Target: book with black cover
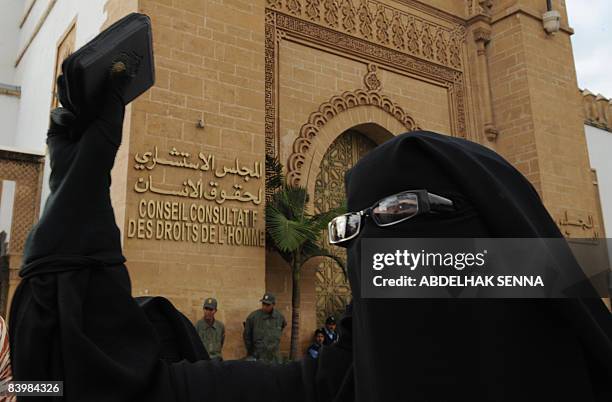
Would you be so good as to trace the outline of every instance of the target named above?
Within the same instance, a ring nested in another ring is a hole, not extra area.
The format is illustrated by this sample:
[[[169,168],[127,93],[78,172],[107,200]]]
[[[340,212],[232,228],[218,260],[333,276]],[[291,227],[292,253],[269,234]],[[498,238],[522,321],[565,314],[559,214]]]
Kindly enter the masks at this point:
[[[111,66],[116,62],[121,61],[126,66],[128,74],[132,77],[129,83],[124,89],[123,98],[127,104],[151,87],[154,83],[155,78],[151,23],[150,19],[147,15],[136,13],[131,13],[113,24],[67,58],[62,62],[62,69],[66,82],[67,97],[73,110],[78,113],[92,104],[103,87],[110,73]]]

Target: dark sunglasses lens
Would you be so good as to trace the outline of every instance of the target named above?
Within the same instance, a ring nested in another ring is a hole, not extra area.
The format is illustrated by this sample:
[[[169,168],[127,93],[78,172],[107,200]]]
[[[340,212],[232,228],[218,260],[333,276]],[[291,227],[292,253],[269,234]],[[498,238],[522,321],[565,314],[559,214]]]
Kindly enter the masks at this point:
[[[411,217],[416,215],[418,211],[418,198],[416,194],[412,193],[400,193],[398,194],[387,197],[379,202],[372,210],[372,218],[380,225],[389,225]]]
[[[359,232],[361,216],[358,214],[345,214],[335,218],[328,224],[329,241],[332,245],[352,238]]]

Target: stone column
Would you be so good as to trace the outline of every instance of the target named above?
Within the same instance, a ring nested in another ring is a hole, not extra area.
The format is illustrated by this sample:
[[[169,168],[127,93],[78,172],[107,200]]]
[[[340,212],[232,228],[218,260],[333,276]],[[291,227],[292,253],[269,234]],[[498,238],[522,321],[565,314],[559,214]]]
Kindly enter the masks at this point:
[[[485,136],[488,140],[493,141],[497,138],[498,131],[495,127],[491,98],[491,93],[489,73],[487,57],[487,45],[491,39],[491,31],[484,27],[478,27],[473,31],[474,39],[477,45],[477,61],[479,93],[480,104]]]

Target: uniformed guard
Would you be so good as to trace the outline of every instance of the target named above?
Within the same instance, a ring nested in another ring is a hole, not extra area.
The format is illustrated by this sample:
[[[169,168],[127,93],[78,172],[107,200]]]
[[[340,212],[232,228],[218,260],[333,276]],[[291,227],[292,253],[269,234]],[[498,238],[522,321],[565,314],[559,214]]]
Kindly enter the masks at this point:
[[[336,330],[336,320],[334,316],[330,316],[326,318],[325,326],[321,329],[324,333],[325,337],[323,345],[330,345],[338,341],[339,336]]]
[[[196,329],[212,361],[213,360],[222,360],[222,349],[225,337],[225,329],[224,324],[220,321],[215,319],[215,315],[217,311],[217,300],[213,298],[207,298],[204,302],[203,307],[204,313],[203,318],[198,321],[196,325]]]
[[[243,336],[247,353],[247,357],[268,362],[281,362],[279,347],[283,329],[288,325],[283,315],[275,309],[276,297],[270,293],[265,293],[261,300],[261,309],[252,312],[247,318],[244,324],[244,331]]]

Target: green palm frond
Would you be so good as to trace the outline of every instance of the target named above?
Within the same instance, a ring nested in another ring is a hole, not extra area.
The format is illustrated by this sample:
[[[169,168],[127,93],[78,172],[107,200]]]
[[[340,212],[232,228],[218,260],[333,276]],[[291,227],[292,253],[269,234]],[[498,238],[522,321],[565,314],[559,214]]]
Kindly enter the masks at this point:
[[[283,252],[296,252],[306,242],[312,239],[316,239],[319,235],[308,222],[289,218],[278,209],[271,205],[266,208],[266,227],[271,238],[274,243],[274,247]]]
[[[291,265],[292,262],[294,257],[294,253],[293,252],[283,251],[278,248],[274,239],[271,235],[270,230],[266,230],[266,249],[274,251],[280,255],[282,259],[290,265]]]
[[[306,261],[315,257],[325,257],[334,260],[342,269],[346,278],[346,268],[342,258],[333,254],[321,247],[321,238],[330,220],[347,210],[344,205],[321,214],[310,215],[306,211],[309,198],[305,188],[288,184],[282,172],[283,168],[279,161],[274,158],[266,157],[266,188],[272,190],[272,195],[268,198],[265,210],[266,236],[266,247],[276,251],[290,266],[294,278],[299,278],[301,268]],[[300,302],[298,298],[292,301],[292,320],[291,355],[295,358],[299,336],[299,321],[296,317],[299,312]],[[299,280],[293,282],[292,292],[299,292]]]
[[[305,217],[304,210],[308,201],[308,194],[304,188],[291,186],[282,186],[272,197],[271,203],[289,219],[296,219],[300,220]]]
[[[306,213],[309,198],[306,188],[288,185],[282,173],[282,166],[276,159],[267,157],[266,164],[268,174],[267,178],[274,191],[266,207],[266,219],[267,245],[278,252],[286,262],[297,261],[304,261],[315,256],[320,256],[332,258],[343,266],[342,261],[320,246],[320,242],[329,221],[338,215],[344,214],[347,208],[344,204],[327,212],[313,215]]]
[[[288,205],[292,206],[292,211],[295,217],[303,218],[305,216],[304,212],[306,208],[309,198],[308,194],[306,189],[302,187],[286,187],[285,192],[287,196]]]
[[[279,188],[285,184],[283,173],[283,167],[278,158],[266,155],[265,165],[266,169],[266,187],[275,191]]]
[[[325,212],[313,215],[311,219],[318,230],[322,230],[326,229],[329,222],[334,218],[339,215],[346,213],[346,207],[343,203],[343,205]]]

